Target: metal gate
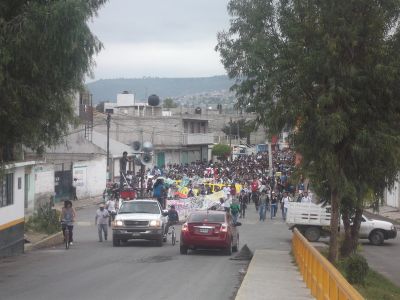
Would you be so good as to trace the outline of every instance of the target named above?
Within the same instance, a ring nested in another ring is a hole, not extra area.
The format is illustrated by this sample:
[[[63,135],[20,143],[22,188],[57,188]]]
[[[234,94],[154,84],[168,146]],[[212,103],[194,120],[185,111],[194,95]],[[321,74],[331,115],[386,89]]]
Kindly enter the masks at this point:
[[[157,166],[160,168],[164,167],[165,163],[165,154],[164,152],[161,152],[157,153]]]
[[[58,202],[71,199],[72,197],[72,170],[66,170],[62,171],[56,171],[55,174],[55,202]]]

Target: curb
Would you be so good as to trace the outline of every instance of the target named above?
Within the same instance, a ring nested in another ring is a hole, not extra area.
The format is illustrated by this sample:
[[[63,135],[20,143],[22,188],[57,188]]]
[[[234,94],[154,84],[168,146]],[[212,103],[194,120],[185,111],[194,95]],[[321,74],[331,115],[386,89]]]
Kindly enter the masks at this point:
[[[60,232],[56,233],[45,238],[44,239],[33,244],[25,244],[24,248],[24,252],[26,253],[35,250],[50,247],[62,244],[63,240],[63,234],[61,230]]]

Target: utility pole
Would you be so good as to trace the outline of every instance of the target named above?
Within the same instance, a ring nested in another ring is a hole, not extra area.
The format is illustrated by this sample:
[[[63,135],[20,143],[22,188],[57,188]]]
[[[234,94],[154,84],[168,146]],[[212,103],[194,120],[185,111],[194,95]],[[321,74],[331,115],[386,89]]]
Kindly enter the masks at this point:
[[[269,174],[271,182],[272,187],[270,197],[272,197],[272,189],[274,189],[275,185],[275,179],[273,179],[273,172],[272,155],[272,137],[270,141],[267,140],[268,147],[268,151],[269,167]]]
[[[240,128],[239,121],[237,121],[237,134],[238,144],[240,144]]]
[[[109,178],[109,170],[110,166],[109,153],[109,136],[110,126],[111,116],[109,112],[107,115],[106,123],[107,121],[107,160],[106,178],[106,182]]]
[[[141,174],[140,175],[141,184],[140,193],[140,197],[143,198],[144,196],[144,180],[145,166],[142,162],[141,164],[140,171]],[[140,129],[141,137],[141,144],[143,147],[143,129]]]
[[[233,157],[232,144],[232,137],[231,139],[232,131],[232,117],[230,118],[229,127],[229,142],[231,153],[231,161],[233,161]]]

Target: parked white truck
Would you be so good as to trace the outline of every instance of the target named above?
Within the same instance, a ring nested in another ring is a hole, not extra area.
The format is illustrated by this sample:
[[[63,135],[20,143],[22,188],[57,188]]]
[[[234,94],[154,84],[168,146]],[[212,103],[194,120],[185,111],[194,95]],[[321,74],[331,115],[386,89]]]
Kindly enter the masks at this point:
[[[318,241],[321,236],[328,236],[330,232],[330,221],[331,217],[330,210],[330,206],[324,206],[312,203],[304,203],[290,202],[286,218],[286,222],[291,230],[297,228],[310,242]],[[385,221],[369,219],[363,215],[359,235],[360,239],[369,239],[370,242],[375,245],[383,245],[384,240],[397,238],[397,231],[395,227],[392,223]],[[343,230],[343,224],[341,220],[340,230]]]

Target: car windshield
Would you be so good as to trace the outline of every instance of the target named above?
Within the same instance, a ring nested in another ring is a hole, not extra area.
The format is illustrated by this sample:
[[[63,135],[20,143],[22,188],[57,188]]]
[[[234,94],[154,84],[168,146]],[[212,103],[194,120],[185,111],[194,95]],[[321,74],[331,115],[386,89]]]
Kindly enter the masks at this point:
[[[223,214],[211,214],[204,213],[200,214],[192,214],[189,219],[189,222],[217,222],[221,223],[225,222],[225,215]]]
[[[127,202],[123,203],[121,207],[119,212],[120,214],[127,213],[140,213],[157,214],[161,214],[160,209],[157,203],[149,202],[139,202],[133,201],[135,202]]]

